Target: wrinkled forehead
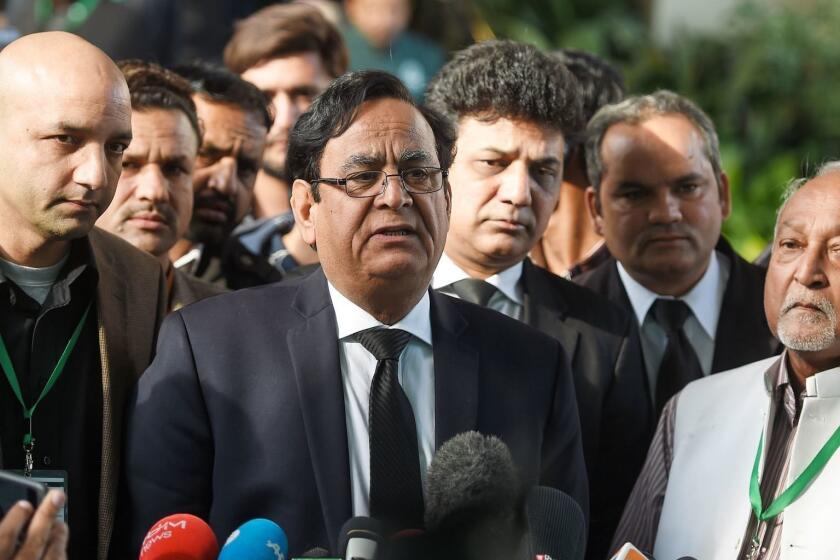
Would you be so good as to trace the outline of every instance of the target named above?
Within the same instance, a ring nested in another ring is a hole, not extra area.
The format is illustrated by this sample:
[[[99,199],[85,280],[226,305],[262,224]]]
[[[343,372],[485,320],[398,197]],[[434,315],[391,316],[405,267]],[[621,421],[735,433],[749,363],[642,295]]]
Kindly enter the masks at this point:
[[[792,232],[819,238],[830,238],[840,235],[840,172],[834,172],[813,179],[804,184],[790,199],[783,208],[779,216],[779,231],[788,230]]]
[[[324,150],[324,161],[341,162],[361,156],[379,160],[383,163],[398,162],[408,154],[412,155],[413,159],[419,159],[423,153],[426,157],[425,165],[438,165],[434,135],[430,126],[418,109],[405,102],[394,99],[382,99],[364,103],[349,127],[344,133],[328,141]]]

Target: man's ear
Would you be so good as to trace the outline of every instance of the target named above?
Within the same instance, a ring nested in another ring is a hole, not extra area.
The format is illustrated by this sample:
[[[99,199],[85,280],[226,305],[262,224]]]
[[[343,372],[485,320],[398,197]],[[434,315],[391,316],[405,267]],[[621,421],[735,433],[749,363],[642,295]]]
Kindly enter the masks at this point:
[[[296,179],[292,186],[292,193],[290,201],[296,224],[299,226],[301,235],[305,243],[314,248],[316,244],[315,221],[315,216],[317,212],[316,204],[310,183],[301,179]]]
[[[599,198],[599,193],[592,186],[588,186],[585,193],[587,207],[593,222],[595,231],[598,235],[603,237],[603,219],[601,215],[601,204]]]
[[[728,218],[731,212],[731,194],[729,180],[727,175],[725,172],[721,172],[719,176],[719,193],[723,219]]]

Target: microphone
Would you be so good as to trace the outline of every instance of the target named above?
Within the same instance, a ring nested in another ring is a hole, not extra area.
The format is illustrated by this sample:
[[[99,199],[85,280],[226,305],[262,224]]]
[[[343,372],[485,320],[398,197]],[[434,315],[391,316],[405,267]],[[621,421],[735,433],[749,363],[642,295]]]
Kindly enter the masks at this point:
[[[367,517],[354,517],[344,523],[341,529],[339,539],[339,556],[346,560],[375,560],[383,538],[384,528],[383,524],[375,519]]]
[[[196,516],[188,514],[174,514],[164,518],[153,525],[144,538],[139,557],[140,560],[216,560],[219,548],[216,536],[206,522]]]
[[[654,560],[652,556],[648,556],[644,554],[632,544],[628,542],[623,545],[619,550],[610,560]]]
[[[527,497],[526,508],[532,549],[536,557],[557,558],[564,560],[583,560],[586,546],[586,522],[585,517],[578,503],[568,495],[554,488],[538,486],[530,490]]]
[[[288,540],[286,534],[277,524],[270,520],[259,518],[248,521],[231,533],[218,556],[218,560],[285,560],[288,554]]]
[[[301,558],[326,558],[330,557],[330,552],[326,549],[321,547],[317,547],[307,551],[301,555]]]
[[[433,458],[427,473],[425,489],[425,522],[427,531],[449,556],[486,559],[501,558],[506,560],[522,556],[527,542],[527,524],[524,508],[524,497],[519,476],[508,448],[500,439],[473,431],[459,434],[443,444]]]

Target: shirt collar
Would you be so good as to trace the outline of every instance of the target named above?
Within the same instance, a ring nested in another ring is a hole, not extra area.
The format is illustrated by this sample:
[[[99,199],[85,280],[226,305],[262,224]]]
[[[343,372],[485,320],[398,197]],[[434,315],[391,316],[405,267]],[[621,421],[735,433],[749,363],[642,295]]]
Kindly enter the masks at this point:
[[[393,325],[385,325],[344,296],[327,280],[329,293],[335,312],[338,330],[338,339],[342,340],[359,332],[371,328],[380,327],[400,329],[408,332],[428,345],[432,345],[432,338],[430,316],[430,299],[428,291],[424,292],[423,297],[403,318]]]
[[[520,262],[485,279],[484,280],[495,287],[506,297],[517,304],[522,305],[523,300],[520,282],[524,263]],[[471,278],[470,276],[444,253],[437,266],[432,280],[433,289],[444,288],[460,280]]]
[[[616,261],[618,272],[629,298],[640,325],[642,325],[652,305],[658,298],[683,300],[689,307],[703,329],[714,340],[719,317],[723,293],[721,289],[723,282],[723,270],[716,251],[712,251],[708,267],[698,283],[686,294],[678,298],[658,294],[648,289],[632,278],[620,262]],[[714,306],[708,303],[715,302]]]

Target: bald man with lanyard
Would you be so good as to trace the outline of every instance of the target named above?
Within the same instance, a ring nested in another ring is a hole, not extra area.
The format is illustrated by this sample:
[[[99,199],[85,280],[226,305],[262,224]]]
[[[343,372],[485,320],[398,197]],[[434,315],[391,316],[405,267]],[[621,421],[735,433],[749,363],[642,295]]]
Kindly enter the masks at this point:
[[[114,63],[96,47],[71,34],[53,32],[24,36],[0,52],[0,217],[0,371],[0,445],[3,469],[14,470],[65,489],[68,501],[62,511],[70,526],[69,558],[80,560],[106,557],[112,525],[123,405],[132,384],[151,360],[156,331],[166,304],[163,270],[154,259],[119,239],[93,227],[96,220],[111,202],[121,170],[123,153],[131,140],[131,109],[126,81]]]

